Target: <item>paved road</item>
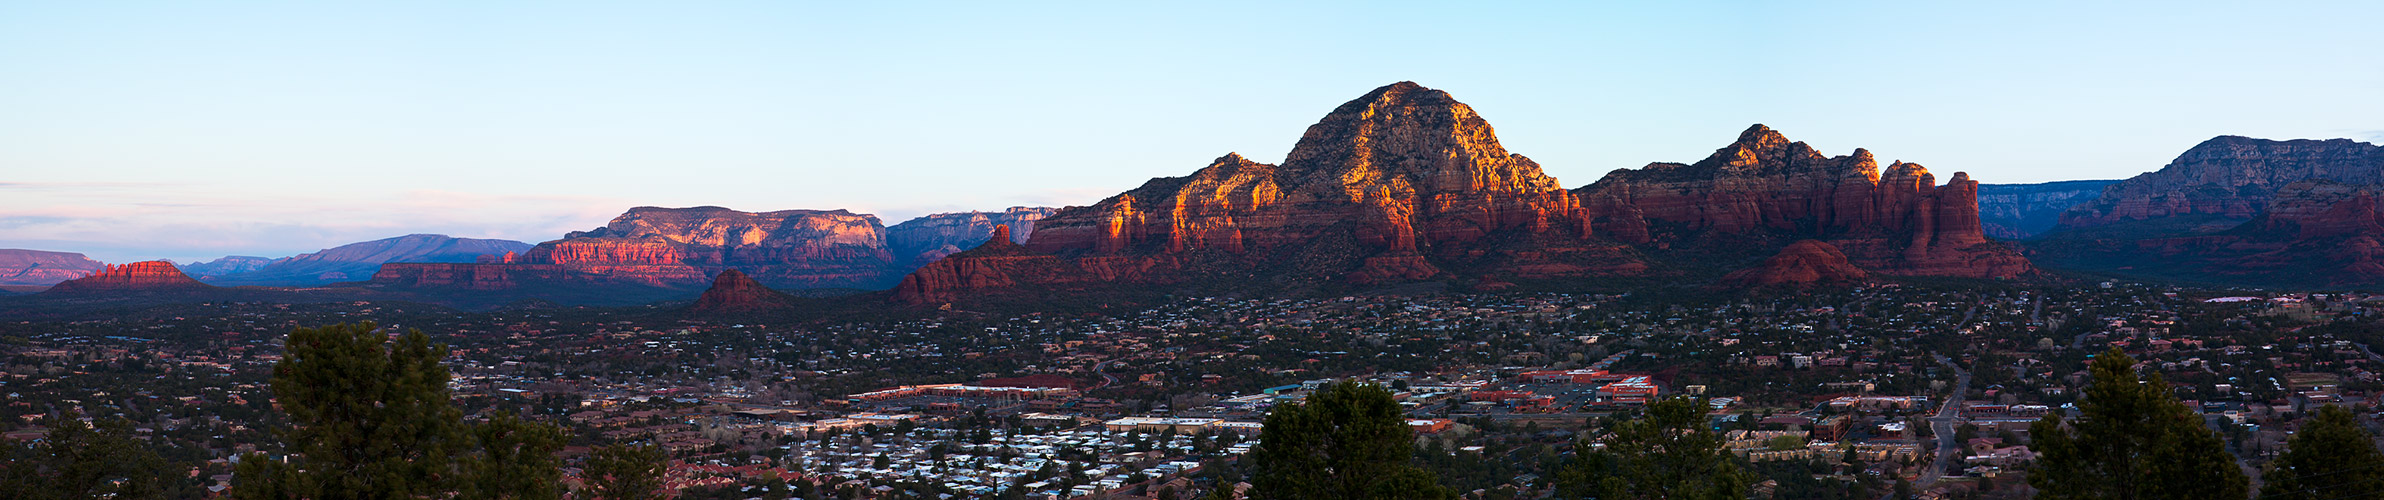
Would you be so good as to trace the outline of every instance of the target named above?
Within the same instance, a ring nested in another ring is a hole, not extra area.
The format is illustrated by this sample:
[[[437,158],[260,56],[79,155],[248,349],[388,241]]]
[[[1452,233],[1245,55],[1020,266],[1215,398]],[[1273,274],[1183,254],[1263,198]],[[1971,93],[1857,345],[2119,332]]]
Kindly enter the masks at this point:
[[[1124,357],[1114,359],[1101,361],[1095,365],[1094,369],[1096,373],[1102,376],[1105,380],[1099,385],[1083,391],[1088,393],[1092,391],[1102,389],[1113,385],[1118,379],[1113,375],[1109,374],[1104,371],[1107,366],[1117,361],[1124,359]]]
[[[1941,364],[1956,371],[1957,381],[1952,392],[1936,415],[1928,419],[1938,444],[1937,457],[1933,466],[1923,474],[1921,481],[1915,482],[1916,490],[1925,490],[1934,483],[1955,459],[1962,444],[1955,442],[1957,420],[1961,403],[1967,392],[1971,379],[1971,373],[1958,366],[1945,356],[1936,355],[1936,360]]]

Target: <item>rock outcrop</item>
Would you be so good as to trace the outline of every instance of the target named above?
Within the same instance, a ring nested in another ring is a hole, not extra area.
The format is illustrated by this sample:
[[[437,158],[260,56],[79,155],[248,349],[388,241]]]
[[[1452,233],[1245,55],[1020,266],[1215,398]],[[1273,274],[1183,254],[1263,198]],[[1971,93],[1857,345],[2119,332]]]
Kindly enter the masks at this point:
[[[86,276],[104,269],[103,264],[78,253],[15,249],[0,249],[0,285],[50,285]]]
[[[1919,164],[1896,161],[1882,169],[1868,150],[1857,149],[1849,156],[1826,157],[1804,142],[1793,142],[1760,123],[1744,131],[1736,141],[1695,164],[1655,163],[1636,170],[1619,170],[1590,185],[1577,190],[1596,234],[1625,242],[1665,249],[1685,247],[1734,252],[1751,245],[1776,249],[1795,239],[1819,239],[1841,249],[1857,266],[1884,274],[2006,279],[2033,271],[2028,261],[2013,250],[1985,238],[1979,212],[1978,183],[1958,171],[1944,186],[1937,185],[1933,174]]]
[[[118,265],[107,265],[103,270],[85,277],[58,283],[42,294],[50,295],[108,294],[206,290],[214,288],[189,277],[170,262],[161,260],[140,262]]]
[[[363,281],[374,275],[381,266],[390,263],[475,263],[482,255],[498,255],[529,250],[530,244],[509,240],[458,238],[434,234],[414,234],[403,236],[349,244],[318,251],[275,260],[254,271],[224,274],[200,273],[207,282],[223,285],[310,286],[349,281]]]
[[[2028,184],[1980,184],[1979,191],[1981,221],[1987,236],[1998,239],[2015,240],[2032,238],[2052,229],[2058,224],[2062,214],[2073,207],[2092,202],[2099,198],[2103,189],[2120,181],[2114,180],[2079,180]]]
[[[770,289],[735,269],[721,271],[710,286],[690,307],[690,311],[701,314],[726,314],[759,312],[781,309],[789,306],[793,300],[791,296]]]
[[[1731,273],[1724,278],[1723,283],[1739,286],[1807,285],[1826,283],[1858,282],[1869,278],[1869,274],[1851,263],[1845,254],[1830,244],[1816,240],[1799,240],[1756,266]]]
[[[1041,207],[1013,207],[1001,212],[965,212],[930,214],[886,228],[885,237],[890,251],[897,261],[913,268],[985,243],[996,226],[1009,226],[1015,242],[1022,243],[1030,238],[1039,220],[1052,214],[1056,209]]]
[[[2105,189],[2098,199],[2064,213],[2060,225],[2064,228],[2089,228],[2133,221],[2200,215],[2236,221],[2250,220],[2266,209],[2276,192],[2285,185],[2304,180],[2322,179],[2354,185],[2384,184],[2384,147],[2345,139],[2276,141],[2224,135],[2197,144],[2159,170],[2130,178]]]
[[[1644,268],[1611,246],[1585,240],[1587,224],[1577,200],[1528,158],[1503,150],[1490,126],[1473,109],[1442,92],[1403,82],[1374,90],[1335,109],[1309,129],[1279,167],[1228,153],[1186,177],[1159,178],[1090,206],[1064,208],[1036,223],[1035,235],[1020,246],[995,241],[923,267],[896,289],[899,300],[915,303],[951,301],[979,292],[1110,287],[1139,284],[1258,290],[1341,282],[1389,282],[1448,276],[1453,272],[1579,276]]]

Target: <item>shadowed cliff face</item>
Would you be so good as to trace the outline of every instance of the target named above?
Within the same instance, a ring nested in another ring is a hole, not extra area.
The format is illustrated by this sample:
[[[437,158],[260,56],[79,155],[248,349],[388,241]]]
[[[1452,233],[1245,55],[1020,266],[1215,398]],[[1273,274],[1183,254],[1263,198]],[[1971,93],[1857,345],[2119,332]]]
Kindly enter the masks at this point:
[[[1056,209],[1040,207],[1014,207],[1001,212],[966,212],[933,214],[906,221],[886,229],[885,236],[889,249],[897,260],[914,267],[938,260],[944,257],[985,243],[996,226],[1007,226],[1012,230],[1014,242],[1024,242],[1032,236],[1038,221],[1054,213]]]
[[[1980,189],[1980,206],[1982,222],[1988,237],[2007,240],[2031,239],[2052,229],[2059,221],[2061,215],[2072,207],[2092,202],[2099,198],[2105,188],[2120,181],[2114,180],[2084,180],[2025,184],[1981,184]]]
[[[349,244],[310,253],[272,260],[245,272],[205,272],[197,265],[183,268],[211,283],[221,285],[309,286],[366,279],[376,273],[381,265],[394,262],[414,262],[463,263],[476,261],[482,255],[499,255],[531,249],[529,244],[507,240],[460,238],[434,234],[416,234]],[[205,267],[220,267],[241,258],[228,256]]]
[[[1722,280],[1725,284],[1745,286],[1804,285],[1839,282],[1855,282],[1868,279],[1868,273],[1853,265],[1838,248],[1817,240],[1802,240],[1788,246],[1779,253],[1756,266],[1731,273]]]
[[[1897,161],[1882,169],[1869,151],[1858,149],[1848,156],[1827,157],[1803,142],[1792,142],[1766,126],[1756,125],[1743,132],[1738,140],[1694,164],[1654,163],[1640,169],[1616,171],[1595,183],[1577,190],[1597,235],[1655,248],[1745,246],[1750,242],[1778,242],[1815,238],[1841,250],[1856,265],[1882,274],[1998,278],[2018,276],[2033,271],[2028,261],[2009,248],[1986,239],[1979,216],[1978,184],[1959,172],[1941,187],[1925,166]]]
[[[768,288],[735,269],[721,271],[710,286],[690,307],[690,311],[697,313],[739,313],[769,311],[785,307],[792,301],[791,297]]]
[[[2195,146],[2158,171],[2146,173],[2105,188],[2098,200],[2066,211],[2058,228],[2030,246],[2051,265],[2138,276],[2252,286],[2365,287],[2384,283],[2384,226],[2379,223],[2376,205],[2384,185],[2384,147],[2344,139],[2276,141],[2222,135]]]
[[[2248,220],[2265,209],[2279,188],[2297,181],[2321,179],[2356,185],[2384,184],[2384,147],[2344,139],[2275,141],[2223,135],[2196,145],[2159,170],[2139,175],[2109,187],[2094,202],[2073,208],[2064,214],[2059,229],[2091,228],[2127,222],[2203,214],[2233,220]]]

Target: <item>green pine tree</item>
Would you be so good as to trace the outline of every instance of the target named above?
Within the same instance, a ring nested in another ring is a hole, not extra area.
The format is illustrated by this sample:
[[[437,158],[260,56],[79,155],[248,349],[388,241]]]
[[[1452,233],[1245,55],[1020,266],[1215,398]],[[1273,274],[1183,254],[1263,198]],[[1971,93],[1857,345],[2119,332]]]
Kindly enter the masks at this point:
[[[1592,498],[1602,500],[1739,500],[1747,497],[1756,476],[1738,468],[1736,459],[1723,448],[1723,440],[1708,429],[1705,400],[1677,396],[1651,403],[1642,417],[1617,422],[1603,439],[1604,449],[1596,449],[1588,439],[1575,444],[1578,458],[1559,475],[1559,498]]]
[[[441,495],[454,490],[444,479],[451,476],[455,456],[468,447],[460,412],[450,401],[449,373],[442,363],[448,350],[431,344],[420,331],[409,331],[394,342],[372,322],[294,329],[285,343],[284,359],[277,363],[271,383],[278,403],[292,420],[286,444],[295,457],[286,463],[244,459],[238,479],[235,494],[244,498],[391,499]]]
[[[53,418],[46,420],[49,432],[40,442],[5,445],[5,462],[0,464],[0,497],[31,500],[52,499],[149,499],[167,497],[167,462],[155,451],[144,446],[134,437],[133,422],[119,418],[98,419],[96,429],[77,418]]]
[[[469,432],[477,450],[460,461],[458,498],[462,500],[553,500],[562,497],[560,451],[567,442],[564,430],[552,425],[522,420],[509,412],[501,412],[487,421],[472,426]]]
[[[2287,450],[2272,462],[2264,477],[2261,500],[2384,500],[2384,454],[2375,446],[2373,437],[2359,425],[2354,414],[2340,406],[2329,405],[2319,409],[2289,441]]]
[[[662,477],[666,470],[665,457],[660,449],[651,445],[635,446],[616,444],[598,448],[588,460],[583,476],[595,498],[607,500],[646,500],[661,498],[656,492],[662,487]]]
[[[2139,379],[2134,370],[2134,360],[2115,348],[2098,355],[2089,367],[2092,383],[2083,391],[2079,419],[2067,422],[2057,413],[2032,425],[2033,448],[2042,454],[2028,480],[2041,491],[2037,498],[2051,500],[2088,499],[2136,500],[2171,499],[2240,499],[2248,496],[2248,479],[2224,450],[2224,439],[2206,427],[2201,416],[2176,399],[2158,372]]]
[[[1432,474],[1410,464],[1414,445],[1412,432],[1390,392],[1378,386],[1358,383],[1337,383],[1319,389],[1304,402],[1276,406],[1264,420],[1259,443],[1251,452],[1251,498],[1261,500],[1284,499],[1346,500],[1371,499],[1424,499],[1453,498],[1454,494],[1439,485]]]

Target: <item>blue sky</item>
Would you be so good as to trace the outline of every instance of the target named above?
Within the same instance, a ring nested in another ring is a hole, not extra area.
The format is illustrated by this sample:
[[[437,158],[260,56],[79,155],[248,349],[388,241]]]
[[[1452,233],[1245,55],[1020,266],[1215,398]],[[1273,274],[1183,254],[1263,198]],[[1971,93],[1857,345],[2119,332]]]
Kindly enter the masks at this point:
[[[0,10],[0,248],[80,251],[106,261],[288,255],[344,243],[420,232],[538,241],[597,226],[628,207],[716,205],[745,210],[847,208],[897,221],[929,212],[1089,203],[1157,176],[1184,175],[1227,151],[1276,162],[1325,111],[1378,86],[1407,79],[1450,92],[1489,118],[1510,150],[1530,156],[1571,187],[1653,161],[1695,161],[1758,121],[1834,155],[1857,148],[1994,183],[2124,177],[2151,170],[2209,136],[2384,139],[2383,3],[1666,2],[1436,3],[650,2],[387,2],[10,2]]]

